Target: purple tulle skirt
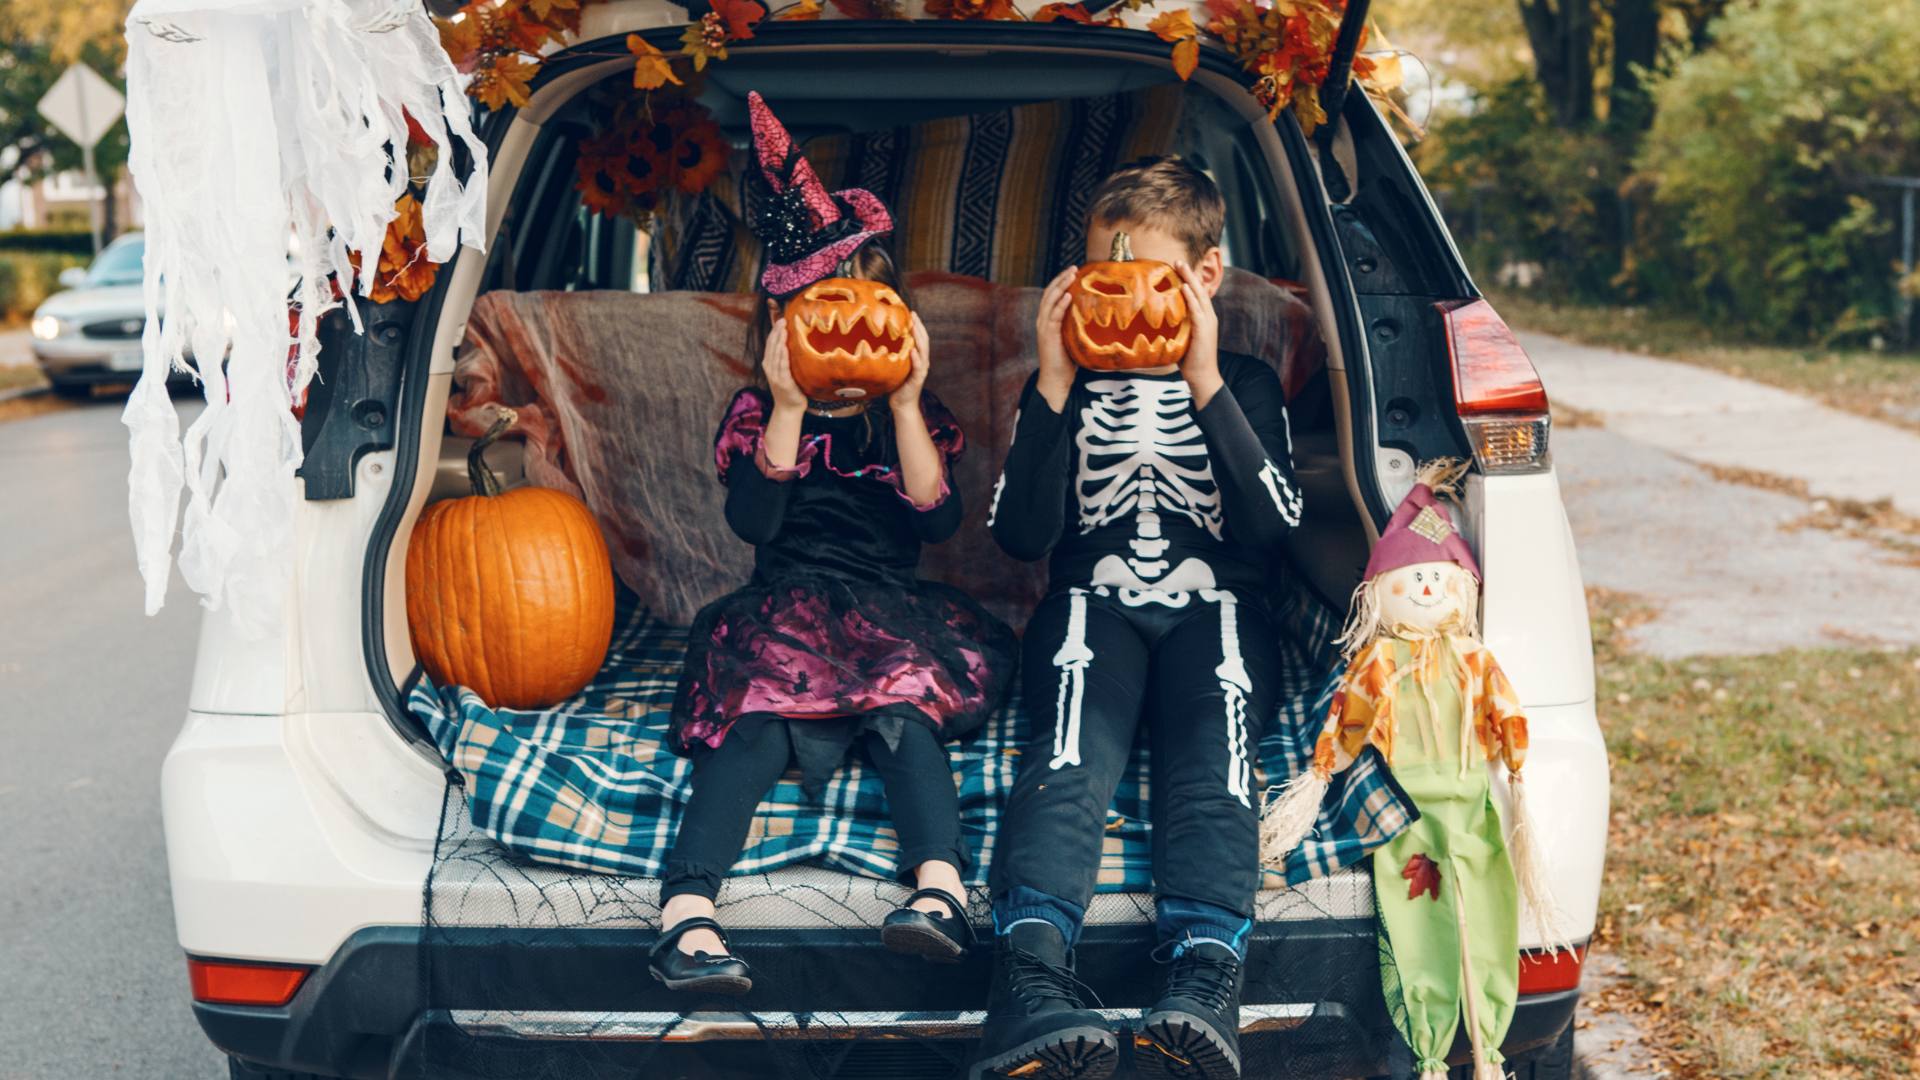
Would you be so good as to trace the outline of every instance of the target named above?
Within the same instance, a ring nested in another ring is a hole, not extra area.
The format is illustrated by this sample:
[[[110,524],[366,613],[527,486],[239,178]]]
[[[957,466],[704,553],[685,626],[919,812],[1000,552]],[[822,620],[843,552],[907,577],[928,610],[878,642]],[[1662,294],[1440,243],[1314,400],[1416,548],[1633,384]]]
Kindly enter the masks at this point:
[[[824,574],[786,577],[775,583],[754,583],[712,602],[696,616],[674,709],[672,739],[677,752],[696,754],[771,720],[786,720],[797,737],[818,725],[819,734],[848,745],[863,729],[897,733],[901,721],[919,721],[946,738],[961,738],[978,729],[1002,699],[1017,662],[1017,641],[1009,628],[958,590],[935,582],[854,581]]]

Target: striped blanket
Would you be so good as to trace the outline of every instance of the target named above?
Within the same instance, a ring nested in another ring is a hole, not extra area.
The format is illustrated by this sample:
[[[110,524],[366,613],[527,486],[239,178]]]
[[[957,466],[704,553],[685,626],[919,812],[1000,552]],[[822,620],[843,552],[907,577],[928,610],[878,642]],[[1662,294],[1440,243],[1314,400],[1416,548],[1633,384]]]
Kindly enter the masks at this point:
[[[599,676],[574,699],[546,711],[492,709],[465,687],[435,687],[422,677],[408,701],[461,779],[474,826],[513,853],[537,861],[587,871],[658,877],[689,791],[690,763],[665,748],[664,739],[687,629],[658,620],[622,589],[612,649]],[[897,842],[878,777],[855,761],[841,769],[816,804],[803,798],[795,774],[782,780],[760,808],[735,874],[752,874],[806,861],[867,877],[895,878]],[[1288,632],[1280,710],[1259,750],[1266,781],[1278,785],[1305,768],[1341,666],[1328,643],[1334,622],[1325,607],[1302,594],[1279,603],[1276,612]],[[1337,777],[1315,837],[1293,854],[1283,878],[1295,884],[1350,864],[1406,827],[1412,814],[1376,759],[1362,761]],[[1017,703],[1003,708],[977,737],[951,750],[973,883],[984,883],[1001,810],[1012,785],[1023,717]],[[1109,810],[1098,890],[1141,893],[1150,889],[1148,762],[1143,740]]]

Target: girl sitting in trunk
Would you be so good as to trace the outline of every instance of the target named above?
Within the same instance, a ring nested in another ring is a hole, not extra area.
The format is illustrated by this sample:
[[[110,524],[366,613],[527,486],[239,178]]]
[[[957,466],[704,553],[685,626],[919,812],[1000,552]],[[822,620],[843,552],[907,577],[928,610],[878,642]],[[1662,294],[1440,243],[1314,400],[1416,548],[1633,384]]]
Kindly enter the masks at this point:
[[[873,240],[893,228],[886,206],[864,189],[828,193],[757,93],[749,98],[760,186],[752,225],[768,253],[749,358],[759,357],[761,383],[735,395],[716,435],[715,460],[727,489],[726,519],[757,551],[750,583],[710,604],[696,617],[673,715],[672,745],[694,759],[692,792],[663,875],[663,933],[650,958],[652,975],[671,988],[742,994],[752,987],[749,967],[730,953],[713,914],[721,880],[739,856],[760,800],[793,762],[799,765],[804,789],[813,796],[856,748],[882,777],[900,841],[898,864],[918,889],[881,927],[888,948],[937,960],[958,960],[969,943],[957,797],[943,740],[971,734],[996,707],[1012,669],[1016,647],[1010,629],[955,589],[915,578],[921,544],[950,538],[964,515],[947,470],[965,444],[957,422],[923,387],[929,364],[926,328],[911,317],[911,374],[885,401],[812,402],[793,377],[787,329],[776,304],[830,276],[879,282],[903,305],[904,291],[892,261]]]

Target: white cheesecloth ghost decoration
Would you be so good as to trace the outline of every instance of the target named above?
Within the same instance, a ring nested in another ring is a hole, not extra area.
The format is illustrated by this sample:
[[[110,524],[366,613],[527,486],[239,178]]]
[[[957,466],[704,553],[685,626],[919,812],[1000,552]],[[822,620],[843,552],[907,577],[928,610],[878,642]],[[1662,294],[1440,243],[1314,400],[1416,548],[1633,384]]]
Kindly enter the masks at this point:
[[[429,259],[444,263],[459,244],[482,246],[486,203],[485,150],[470,126],[470,104],[421,4],[404,0],[138,0],[127,20],[130,165],[146,215],[144,367],[123,414],[130,442],[129,509],[149,615],[164,603],[182,487],[187,491],[179,559],[181,575],[211,609],[226,608],[243,632],[259,636],[279,625],[293,567],[300,432],[290,406],[316,369],[316,319],[335,304],[327,277],[353,281],[350,248],[366,262],[361,291],[368,292],[387,224],[408,181],[404,160],[409,113],[435,142],[439,156],[422,206]],[[171,368],[197,370],[208,405],[183,436],[164,382]],[[452,172],[453,142],[463,143],[475,167],[463,184]],[[289,362],[289,282],[300,308],[296,357]]]

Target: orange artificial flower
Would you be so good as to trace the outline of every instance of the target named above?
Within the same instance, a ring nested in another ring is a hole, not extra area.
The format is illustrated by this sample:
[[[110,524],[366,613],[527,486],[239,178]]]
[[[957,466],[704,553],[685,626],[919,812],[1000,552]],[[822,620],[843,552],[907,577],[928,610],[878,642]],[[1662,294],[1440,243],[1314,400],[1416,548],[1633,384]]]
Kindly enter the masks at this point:
[[[708,118],[679,128],[667,158],[674,171],[674,185],[685,194],[696,194],[706,189],[727,166],[731,150],[716,124]]]

